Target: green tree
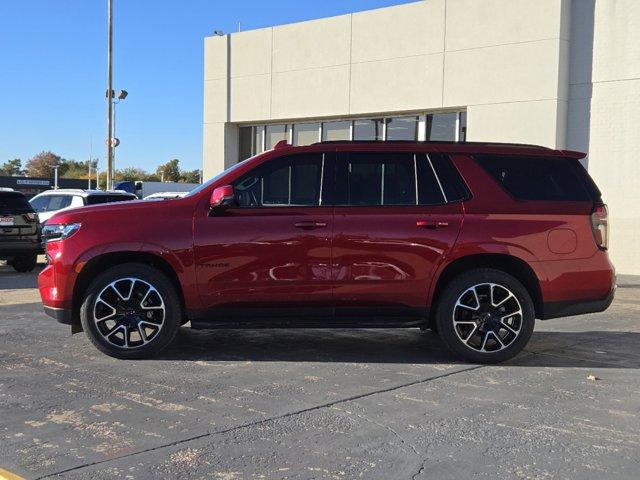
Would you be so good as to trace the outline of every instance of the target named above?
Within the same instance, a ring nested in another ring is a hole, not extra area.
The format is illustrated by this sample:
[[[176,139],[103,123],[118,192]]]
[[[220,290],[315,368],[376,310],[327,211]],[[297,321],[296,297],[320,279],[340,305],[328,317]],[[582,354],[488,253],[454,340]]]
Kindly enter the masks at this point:
[[[116,172],[116,177],[118,180],[133,181],[159,181],[158,175],[150,173],[140,168],[134,167],[128,167],[123,169]]]
[[[156,172],[159,177],[165,182],[176,182],[180,181],[181,171],[180,173],[179,160],[177,159],[172,159],[166,163],[159,166]]]
[[[59,175],[63,176],[67,169],[67,166],[61,157],[50,151],[43,151],[36,155],[27,162],[26,169],[27,174],[32,177],[41,177],[50,178],[54,176],[54,166],[59,165],[60,167],[58,171]]]
[[[184,169],[181,173],[180,181],[188,183],[199,183],[200,181],[200,170],[184,171]]]
[[[9,176],[21,176],[25,173],[22,167],[22,163],[21,159],[16,158],[16,159],[9,160],[0,166],[0,175]]]

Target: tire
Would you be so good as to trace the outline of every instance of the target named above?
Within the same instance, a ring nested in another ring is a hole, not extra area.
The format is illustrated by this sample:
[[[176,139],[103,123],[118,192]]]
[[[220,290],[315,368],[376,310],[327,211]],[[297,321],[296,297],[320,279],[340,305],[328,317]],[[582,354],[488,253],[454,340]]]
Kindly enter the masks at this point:
[[[11,262],[11,264],[15,271],[22,273],[31,272],[36,267],[37,263],[37,254],[25,254],[16,256]]]
[[[171,343],[181,325],[182,316],[181,303],[175,288],[170,280],[160,271],[145,264],[137,263],[126,263],[108,269],[95,278],[88,287],[82,300],[80,315],[82,326],[90,341],[102,352],[113,357],[123,359],[134,359],[149,358],[158,354]]]
[[[497,363],[510,359],[522,351],[530,339],[533,332],[535,321],[535,313],[533,303],[529,292],[516,278],[502,271],[491,269],[474,269],[456,276],[444,289],[436,308],[436,324],[440,336],[449,349],[457,355],[472,363],[490,364]]]

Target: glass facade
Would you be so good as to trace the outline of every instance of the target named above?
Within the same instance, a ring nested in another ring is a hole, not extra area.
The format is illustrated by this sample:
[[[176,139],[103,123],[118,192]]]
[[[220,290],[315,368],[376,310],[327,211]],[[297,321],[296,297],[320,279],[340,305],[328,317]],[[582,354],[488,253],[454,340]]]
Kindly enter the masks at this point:
[[[350,140],[351,136],[351,127],[352,121],[333,121],[331,122],[324,122],[322,125],[322,141],[329,141]]]
[[[321,141],[359,140],[366,141],[404,140],[409,141],[467,141],[467,115],[465,111],[450,111],[376,118],[361,118],[325,121],[308,121],[291,124],[267,124],[251,126],[241,126],[239,130],[239,159],[243,160],[248,157],[272,148],[283,139],[297,146],[308,145]]]
[[[320,123],[301,123],[293,125],[293,144],[298,146],[309,145],[318,142],[320,137]]]

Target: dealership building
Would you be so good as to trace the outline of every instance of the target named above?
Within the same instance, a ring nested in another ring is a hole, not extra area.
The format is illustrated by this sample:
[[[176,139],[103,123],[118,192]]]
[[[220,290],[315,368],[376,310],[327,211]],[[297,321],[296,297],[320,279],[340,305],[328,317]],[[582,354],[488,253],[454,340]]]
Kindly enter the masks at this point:
[[[284,139],[297,146],[324,140],[429,140],[518,142],[589,152],[585,164],[600,188],[611,212],[611,256],[620,274],[640,274],[640,158],[636,158],[640,149],[640,0],[424,0],[375,10],[206,38],[204,85],[204,174],[207,179],[238,161],[265,150]]]

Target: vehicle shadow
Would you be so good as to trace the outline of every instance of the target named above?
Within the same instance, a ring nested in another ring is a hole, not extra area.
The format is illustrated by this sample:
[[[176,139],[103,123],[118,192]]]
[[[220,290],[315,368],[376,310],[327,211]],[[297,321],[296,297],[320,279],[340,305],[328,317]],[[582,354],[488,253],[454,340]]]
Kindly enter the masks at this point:
[[[195,331],[182,327],[173,344],[158,358],[168,360],[244,361],[268,362],[275,361],[362,363],[436,364],[441,363],[461,363],[444,346],[438,336],[432,332],[420,332],[415,329],[293,329],[227,330]],[[602,331],[570,332],[535,332],[525,352],[501,365],[520,366],[606,368],[640,368],[640,332]]]

